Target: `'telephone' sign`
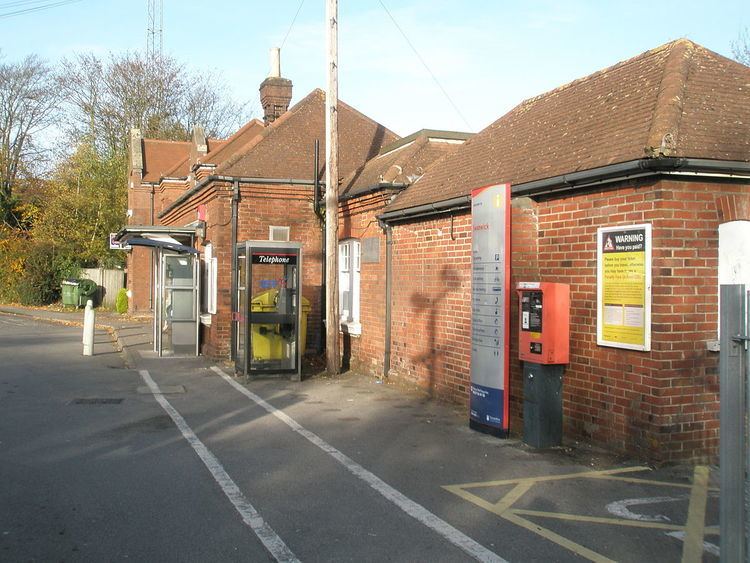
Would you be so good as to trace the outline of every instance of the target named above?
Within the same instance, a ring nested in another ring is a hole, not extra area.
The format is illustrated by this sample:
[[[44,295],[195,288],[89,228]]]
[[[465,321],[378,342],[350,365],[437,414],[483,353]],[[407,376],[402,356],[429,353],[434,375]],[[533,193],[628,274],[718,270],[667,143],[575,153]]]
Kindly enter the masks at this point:
[[[509,333],[510,241],[510,184],[498,184],[477,189],[472,192],[472,336],[471,369],[470,426],[478,430],[507,437],[508,427]]]

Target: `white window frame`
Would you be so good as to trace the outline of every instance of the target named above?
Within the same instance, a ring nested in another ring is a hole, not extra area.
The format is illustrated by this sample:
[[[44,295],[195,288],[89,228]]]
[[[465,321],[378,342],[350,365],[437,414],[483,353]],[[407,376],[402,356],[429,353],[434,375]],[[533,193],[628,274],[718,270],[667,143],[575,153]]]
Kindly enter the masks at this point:
[[[202,304],[205,313],[212,314],[216,314],[217,310],[217,292],[218,270],[218,260],[213,254],[213,247],[212,243],[208,243],[204,246],[202,255],[204,276],[203,283],[204,291]]]
[[[339,242],[339,295],[340,325],[343,332],[357,336],[361,334],[360,313],[360,278],[361,256],[361,242],[357,239],[346,239]]]

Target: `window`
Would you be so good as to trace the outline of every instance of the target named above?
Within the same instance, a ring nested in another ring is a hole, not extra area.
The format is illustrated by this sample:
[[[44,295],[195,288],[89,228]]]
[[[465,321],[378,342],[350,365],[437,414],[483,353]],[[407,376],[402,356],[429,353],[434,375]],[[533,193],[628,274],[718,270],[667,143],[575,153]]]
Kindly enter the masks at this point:
[[[216,314],[217,298],[217,273],[218,269],[217,258],[213,256],[213,247],[212,243],[206,243],[204,247],[202,259],[203,265],[202,272],[203,270],[203,298],[202,303],[204,312],[211,314]]]
[[[353,239],[349,239],[339,242],[339,304],[341,327],[344,332],[355,335],[361,334],[361,325],[359,321],[360,295],[360,241]]]

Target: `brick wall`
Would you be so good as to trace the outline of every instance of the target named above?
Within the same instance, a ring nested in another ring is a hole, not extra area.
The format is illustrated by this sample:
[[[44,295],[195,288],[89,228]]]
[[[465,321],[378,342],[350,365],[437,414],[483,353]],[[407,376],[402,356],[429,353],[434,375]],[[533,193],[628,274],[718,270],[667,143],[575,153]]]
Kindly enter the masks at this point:
[[[150,249],[142,247],[135,247],[128,253],[126,262],[127,288],[131,293],[129,301],[129,313],[135,313],[147,312],[151,310],[151,260],[152,253]],[[135,172],[131,174],[128,192],[128,209],[132,210],[132,214],[128,221],[128,225],[151,225],[151,199],[153,191],[150,185],[140,185],[140,171]]]
[[[391,369],[400,376],[426,389],[432,394],[458,401],[466,401],[468,394],[471,339],[470,329],[471,317],[470,299],[471,283],[471,220],[468,214],[400,225],[393,227],[393,269]]]
[[[302,274],[303,296],[310,301],[311,308],[307,325],[307,350],[315,349],[319,345],[321,334],[322,235],[320,223],[312,209],[312,187],[284,185],[262,185],[240,184],[240,201],[238,207],[238,242],[249,240],[269,240],[269,225],[290,227],[290,241],[302,243],[303,270]],[[217,315],[213,315],[211,326],[201,328],[202,352],[212,357],[229,357],[231,344],[232,257],[231,238],[231,209],[232,185],[225,182],[214,182],[209,186],[164,217],[163,222],[170,225],[181,226],[194,219],[196,206],[206,204],[206,238],[198,241],[199,248],[207,242],[212,242],[218,265]]]
[[[340,206],[338,239],[357,238],[363,244],[366,239],[377,239],[379,250],[376,262],[362,260],[360,266],[360,322],[362,326],[362,333],[358,336],[342,335],[343,343],[344,365],[349,364],[360,371],[376,376],[383,376],[383,370],[385,323],[385,286],[386,240],[385,234],[378,224],[377,217],[391,198],[390,192],[379,192],[343,202]]]
[[[465,213],[452,217],[445,217],[424,222],[393,226],[393,304],[391,373],[418,385],[442,397],[468,405],[470,380],[471,316],[471,215]],[[537,254],[537,215],[533,202],[524,198],[514,200],[512,207],[513,282],[538,279]],[[517,337],[511,337],[510,414],[512,428],[521,428],[522,404],[520,366],[518,362]],[[517,334],[517,300],[512,298],[511,334]]]
[[[612,450],[628,452],[653,460],[714,460],[718,450],[718,356],[707,350],[707,343],[717,338],[718,197],[742,193],[748,187],[670,180],[542,201],[513,200],[512,283],[535,280],[564,282],[571,285],[571,360],[564,379],[565,432],[568,437],[585,439]],[[470,215],[395,225],[394,229],[392,356],[393,374],[420,385],[441,396],[463,402],[468,401],[470,325]],[[646,222],[653,224],[652,297],[652,352],[639,352],[596,346],[596,228]],[[519,429],[522,404],[520,365],[517,359],[517,297],[513,294],[511,318],[511,428]]]

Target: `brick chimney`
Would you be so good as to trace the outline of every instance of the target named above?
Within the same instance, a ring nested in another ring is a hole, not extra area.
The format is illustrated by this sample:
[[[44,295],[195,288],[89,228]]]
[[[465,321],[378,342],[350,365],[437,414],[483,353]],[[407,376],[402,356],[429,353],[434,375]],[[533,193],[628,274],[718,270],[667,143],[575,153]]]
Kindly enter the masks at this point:
[[[198,124],[193,127],[192,136],[192,141],[190,155],[190,163],[195,164],[202,157],[206,155],[208,151],[207,141],[204,128],[202,125]]]
[[[292,82],[288,79],[282,78],[280,71],[280,48],[272,48],[270,53],[271,55],[271,71],[269,76],[260,84],[260,99],[264,112],[264,122],[267,126],[288,110],[292,95]]]

